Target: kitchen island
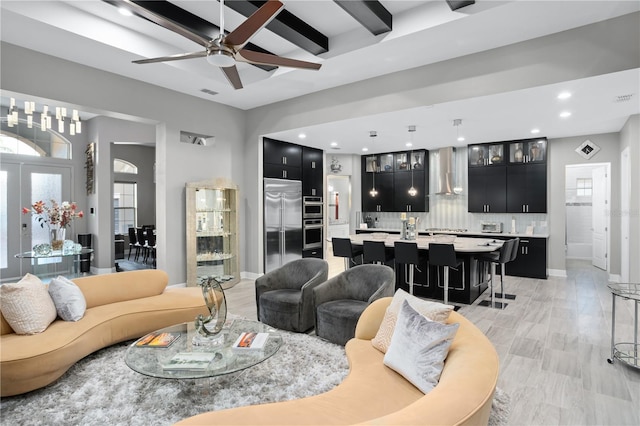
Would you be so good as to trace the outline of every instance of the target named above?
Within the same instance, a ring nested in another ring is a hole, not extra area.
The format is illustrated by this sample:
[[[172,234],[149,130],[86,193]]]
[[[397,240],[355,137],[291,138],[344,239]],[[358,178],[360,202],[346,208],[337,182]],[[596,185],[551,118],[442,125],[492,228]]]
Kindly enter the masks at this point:
[[[433,236],[419,235],[415,240],[407,242],[416,242],[419,250],[428,251],[429,243],[452,243],[458,257],[463,258],[463,266],[458,270],[451,269],[449,276],[449,301],[467,304],[473,303],[488,286],[487,271],[485,264],[477,259],[478,254],[490,252],[497,250],[502,246],[502,241],[491,238],[482,238],[460,237],[453,235],[442,234]],[[414,278],[414,295],[422,297],[443,300],[444,296],[443,288],[439,287],[438,283],[442,284],[442,280],[438,280],[438,271],[436,267],[425,264],[418,265]],[[383,241],[386,247],[394,247],[395,241],[400,241],[400,235],[381,232],[361,233],[349,236],[353,245],[362,246],[365,240],[378,241]],[[396,268],[396,288],[402,288],[408,292],[409,287],[404,265]]]

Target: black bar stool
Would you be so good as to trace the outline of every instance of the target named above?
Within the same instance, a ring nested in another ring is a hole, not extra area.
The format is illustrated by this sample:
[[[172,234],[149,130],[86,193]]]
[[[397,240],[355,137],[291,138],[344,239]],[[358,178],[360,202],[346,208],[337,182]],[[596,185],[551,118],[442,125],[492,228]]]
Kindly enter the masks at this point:
[[[515,260],[517,256],[519,248],[519,243],[520,239],[517,237],[513,239],[513,246],[511,250],[511,255],[509,261],[510,262]],[[506,299],[514,300],[517,295],[504,293],[504,289],[503,284],[501,278],[501,293],[497,293],[496,295],[501,298]],[[506,265],[502,265],[502,269],[506,267]]]
[[[419,265],[427,263],[427,255],[425,254],[420,255],[417,245],[417,243],[396,241],[394,244],[395,260],[397,264],[403,264],[405,268],[404,278],[405,282],[409,287],[409,293],[413,295],[414,279],[414,269],[420,270]],[[427,267],[427,275],[425,287],[429,287],[428,265]]]
[[[349,269],[352,262],[356,266],[355,257],[363,255],[363,251],[361,247],[354,248],[349,238],[344,238],[332,237],[332,245],[333,255],[336,257],[343,257],[345,265],[345,270]],[[361,261],[362,264],[362,258]]]
[[[490,263],[490,300],[483,300],[478,304],[482,306],[488,306],[499,309],[504,309],[508,304],[504,302],[495,302],[494,283],[496,265],[501,264],[501,289],[503,289],[504,273],[505,264],[511,260],[512,249],[515,243],[514,239],[505,241],[500,249],[496,252],[484,253],[478,256],[479,260]]]
[[[386,264],[394,260],[394,255],[392,250],[386,248],[384,241],[373,241],[365,240],[363,243],[363,263],[371,263]]]
[[[457,257],[455,251],[453,244],[429,243],[429,264],[438,267],[438,287],[443,288],[444,290],[444,303],[448,305],[449,277],[449,269],[452,268],[457,270],[462,264],[464,268],[464,263],[463,259]],[[444,267],[444,283],[440,285],[440,267]],[[462,288],[458,288],[458,290],[465,290],[464,275],[464,271],[463,269]]]

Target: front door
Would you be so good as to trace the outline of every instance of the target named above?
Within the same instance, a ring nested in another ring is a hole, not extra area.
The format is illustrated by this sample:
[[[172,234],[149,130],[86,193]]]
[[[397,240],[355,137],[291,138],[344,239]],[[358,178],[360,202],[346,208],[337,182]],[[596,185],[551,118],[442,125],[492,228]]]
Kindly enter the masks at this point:
[[[0,167],[0,236],[0,275],[3,282],[15,281],[31,270],[30,260],[15,259],[15,254],[32,250],[34,244],[49,243],[49,231],[47,226],[42,227],[32,214],[23,215],[21,211],[22,207],[28,207],[36,201],[42,200],[49,205],[51,199],[58,201],[71,201],[71,168],[63,166],[53,166],[13,163],[3,161]],[[60,257],[47,260],[52,263],[61,263]],[[72,234],[67,236],[68,240],[73,238]],[[43,264],[44,260],[40,260],[39,264]]]

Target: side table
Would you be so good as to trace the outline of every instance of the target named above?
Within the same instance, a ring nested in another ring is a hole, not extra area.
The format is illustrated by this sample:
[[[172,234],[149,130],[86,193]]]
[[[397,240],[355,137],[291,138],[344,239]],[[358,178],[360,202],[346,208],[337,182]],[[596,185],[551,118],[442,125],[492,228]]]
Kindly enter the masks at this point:
[[[80,264],[82,255],[93,254],[94,250],[90,248],[83,248],[79,251],[75,251],[67,253],[63,253],[60,249],[45,255],[38,255],[32,251],[15,254],[15,257],[19,259],[25,259],[29,261],[31,266],[31,272],[35,275],[41,278],[54,275],[58,274],[57,263],[69,259],[73,260],[70,269],[67,264],[68,271],[64,271],[66,277],[71,278],[81,276]],[[49,272],[49,266],[53,265],[53,272]],[[57,261],[55,259],[62,259]]]
[[[632,367],[640,369],[640,358],[639,360],[640,348],[638,342],[638,308],[640,301],[640,284],[636,283],[611,283],[607,285],[612,294],[612,322],[611,345],[611,357],[607,360],[611,365],[617,359]],[[616,306],[616,298],[619,298],[634,301],[634,339],[633,343],[627,342],[615,342],[615,328]]]

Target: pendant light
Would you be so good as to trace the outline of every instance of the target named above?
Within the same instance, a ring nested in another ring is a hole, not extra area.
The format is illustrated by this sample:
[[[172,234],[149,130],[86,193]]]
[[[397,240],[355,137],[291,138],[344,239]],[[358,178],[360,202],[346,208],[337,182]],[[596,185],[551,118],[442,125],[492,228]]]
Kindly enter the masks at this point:
[[[409,167],[411,167],[411,186],[408,191],[409,196],[414,197],[416,196],[418,191],[417,190],[414,186],[414,168],[411,162],[411,157],[409,157]],[[413,146],[413,134],[416,130],[416,126],[411,124],[408,128],[409,133],[411,141],[411,146]]]
[[[372,182],[372,188],[369,192],[370,196],[372,197],[376,197],[378,193],[376,189],[375,188],[375,176],[377,169],[377,160],[373,160]],[[373,138],[377,137],[377,132],[375,131],[370,131],[369,137]]]

